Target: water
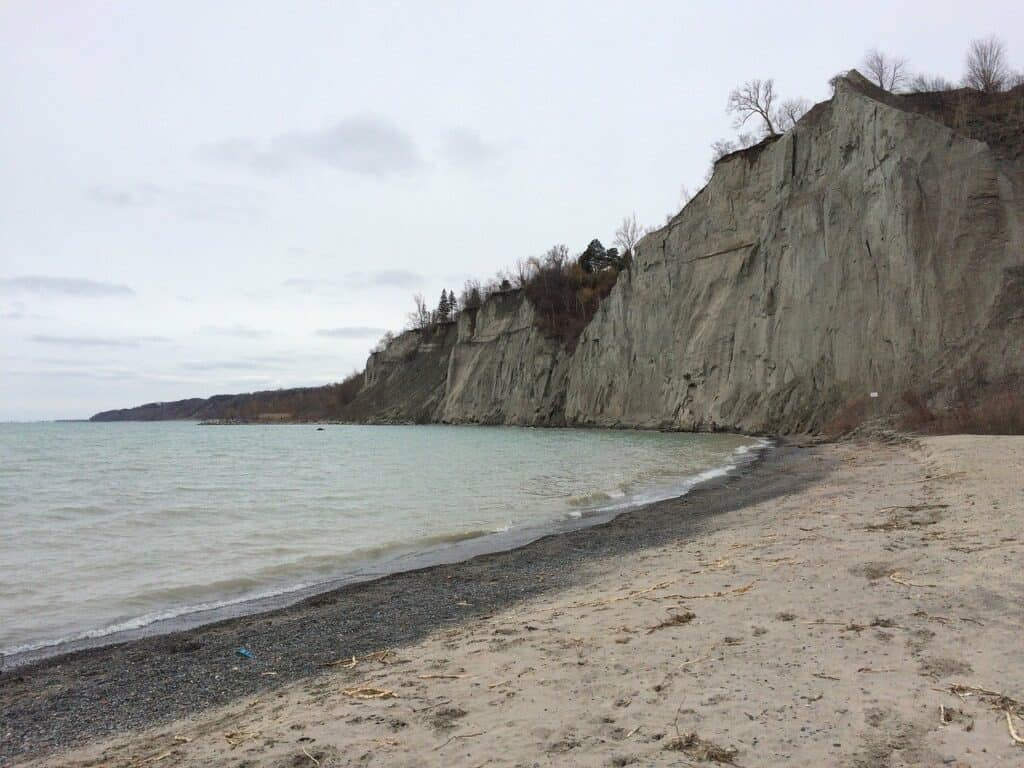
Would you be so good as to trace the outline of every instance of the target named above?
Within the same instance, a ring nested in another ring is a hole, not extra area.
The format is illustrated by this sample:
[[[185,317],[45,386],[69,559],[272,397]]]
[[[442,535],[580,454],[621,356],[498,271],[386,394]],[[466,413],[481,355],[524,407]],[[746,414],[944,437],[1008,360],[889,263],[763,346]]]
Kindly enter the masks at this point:
[[[725,472],[758,442],[740,436],[668,434],[654,432],[425,426],[255,426],[203,427],[190,423],[0,423],[0,652],[8,654],[144,627],[173,617],[302,589],[360,573],[380,572],[401,557],[507,531],[542,530],[547,526],[686,492],[697,480]]]

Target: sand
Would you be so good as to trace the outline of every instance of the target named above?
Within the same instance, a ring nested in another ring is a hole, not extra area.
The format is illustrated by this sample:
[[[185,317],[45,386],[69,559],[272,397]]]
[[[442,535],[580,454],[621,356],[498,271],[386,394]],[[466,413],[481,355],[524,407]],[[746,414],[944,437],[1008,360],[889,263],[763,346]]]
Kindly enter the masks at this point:
[[[565,588],[542,590],[489,613],[476,613],[383,653],[362,654],[307,677],[154,727],[101,738],[30,764],[54,766],[549,766],[684,765],[712,761],[743,766],[1024,766],[1024,744],[1015,744],[1007,721],[1024,731],[1024,578],[1024,438],[954,436],[883,443],[844,443],[813,448],[813,458],[832,469],[794,490],[720,513],[699,535],[604,556]],[[273,681],[273,668],[259,674]]]

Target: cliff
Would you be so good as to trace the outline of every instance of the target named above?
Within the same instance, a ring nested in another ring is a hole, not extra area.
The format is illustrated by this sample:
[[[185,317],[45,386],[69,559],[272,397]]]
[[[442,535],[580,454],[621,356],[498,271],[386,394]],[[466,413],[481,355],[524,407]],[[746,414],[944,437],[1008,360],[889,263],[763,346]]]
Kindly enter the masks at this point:
[[[1024,202],[1020,156],[1007,158],[1006,145],[989,146],[900,105],[900,99],[879,91],[855,74],[838,82],[834,99],[817,107],[780,139],[720,160],[709,185],[664,228],[642,240],[630,278],[621,281],[585,332],[571,365],[566,412],[568,421],[595,424],[790,432],[819,429],[845,402],[878,391],[877,409],[890,408],[906,390],[941,392],[964,366],[986,366],[989,377],[1005,377],[1024,369],[1021,326],[1024,303]]]
[[[892,409],[908,391],[948,404],[967,386],[1024,381],[1024,88],[991,97],[968,91],[908,96],[887,95],[853,72],[837,81],[834,98],[815,107],[784,135],[721,158],[708,185],[664,227],[646,236],[575,346],[542,333],[529,300],[519,291],[497,293],[450,325],[405,333],[368,361],[361,390],[331,415],[346,420],[554,425],[569,424],[784,433],[819,430],[846,405],[878,392],[869,407],[877,413]]]

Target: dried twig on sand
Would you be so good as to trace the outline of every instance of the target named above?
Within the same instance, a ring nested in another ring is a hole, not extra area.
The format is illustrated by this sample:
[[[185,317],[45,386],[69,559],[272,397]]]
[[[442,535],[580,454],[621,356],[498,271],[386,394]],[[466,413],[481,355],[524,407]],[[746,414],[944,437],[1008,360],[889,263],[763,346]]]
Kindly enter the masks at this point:
[[[451,736],[448,740],[434,748],[435,751],[439,750],[446,746],[454,740],[459,739],[471,738],[483,735],[486,732],[473,732],[475,733],[459,734]]]
[[[696,733],[690,733],[667,741],[663,749],[671,751],[679,751],[683,752],[693,759],[699,761],[735,765],[734,759],[739,751],[734,748],[725,748],[700,738]]]
[[[261,731],[234,731],[232,732],[225,732],[224,736],[232,749],[234,749],[247,740],[257,738],[261,735]]]
[[[370,686],[355,686],[348,688],[342,689],[341,693],[352,698],[363,699],[373,699],[396,698],[397,694],[388,689],[378,688]]]
[[[756,580],[741,586],[729,590],[707,593],[691,595],[675,594],[665,595],[660,599],[678,599],[682,600],[695,599],[718,598],[730,595],[736,595],[743,594],[751,590],[756,583]]]
[[[647,634],[650,634],[660,629],[687,624],[695,618],[696,614],[689,611],[684,612],[671,615],[671,616],[658,624],[648,629]]]
[[[341,659],[324,663],[324,666],[338,666],[348,669],[354,669],[361,661],[375,661],[383,665],[391,663],[388,659],[396,654],[388,648],[384,650],[371,653],[358,658],[354,655],[349,659]]]
[[[909,587],[926,588],[932,588],[938,586],[933,584],[923,584],[907,581],[901,578],[899,571],[894,571],[887,576],[890,580],[898,584]]]
[[[965,702],[967,696],[975,695],[994,709],[1002,711],[1006,718],[1009,734],[1014,743],[1024,745],[1024,740],[1014,726],[1013,716],[1024,719],[1024,704],[1003,693],[978,687],[961,684],[953,684],[948,690]]]
[[[1010,736],[1013,741],[1018,744],[1024,745],[1024,739],[1017,732],[1014,726],[1011,713],[1005,709],[1004,711]]]
[[[309,752],[306,747],[302,747],[302,751],[306,757],[307,757],[313,762],[315,766],[320,767],[320,761]]]
[[[596,607],[610,604],[634,598],[643,596],[657,590],[665,588],[671,584],[671,581],[665,581],[640,590],[633,590],[624,595],[594,601],[574,603],[566,606],[554,606],[541,609],[546,612],[551,611],[556,611],[587,607]]]
[[[468,674],[422,674],[417,677],[422,680],[445,679],[465,679],[472,676]]]

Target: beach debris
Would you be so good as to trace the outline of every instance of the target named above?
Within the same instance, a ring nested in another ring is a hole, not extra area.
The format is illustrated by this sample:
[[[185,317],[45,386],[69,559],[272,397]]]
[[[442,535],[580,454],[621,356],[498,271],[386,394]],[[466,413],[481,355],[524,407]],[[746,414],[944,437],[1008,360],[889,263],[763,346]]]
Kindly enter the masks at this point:
[[[237,731],[225,732],[224,735],[232,750],[236,748],[247,740],[258,738],[262,732],[258,731]]]
[[[688,733],[668,741],[663,748],[665,750],[682,752],[692,759],[705,762],[712,762],[730,765],[735,765],[734,759],[738,753],[738,749],[722,747],[709,741],[702,739],[695,733]]]
[[[389,689],[380,688],[369,686],[355,686],[347,688],[341,690],[342,694],[353,698],[362,699],[375,699],[396,698],[397,694],[393,691]]]
[[[945,707],[944,705],[940,704],[940,722],[943,726],[948,725],[954,722],[962,722],[964,725],[964,730],[969,731],[973,730],[974,724],[974,719],[959,709]]]
[[[422,680],[445,679],[465,679],[473,676],[469,674],[422,674],[417,677]]]
[[[443,748],[456,739],[463,739],[477,737],[485,734],[485,732],[472,732],[474,733],[458,734],[452,736],[443,743],[433,748],[435,752]]]
[[[315,766],[320,767],[320,761],[309,752],[306,747],[302,747],[303,754],[307,757],[313,762]]]
[[[1024,739],[1019,735],[1015,729],[1010,711],[1004,711],[1010,736],[1013,741],[1018,744],[1024,745]]]
[[[1004,712],[1010,738],[1015,744],[1024,745],[1024,739],[1016,729],[1014,723],[1014,716],[1024,721],[1024,703],[1012,698],[1004,693],[983,688],[961,684],[952,684],[947,690],[965,702],[969,696],[977,696],[979,701],[986,703],[993,709]]]
[[[669,599],[688,600],[697,599],[718,598],[733,595],[739,595],[744,594],[752,589],[756,583],[756,579],[744,585],[735,588],[722,591],[691,595],[676,594],[664,595],[660,599]]]
[[[876,669],[869,667],[861,667],[857,669],[857,673],[888,673],[897,671],[893,668]]]
[[[235,650],[235,655],[245,658],[250,659],[255,659],[255,655],[252,651],[247,648],[243,646]]]
[[[643,597],[654,591],[666,588],[674,582],[670,581],[664,581],[646,588],[638,590],[632,590],[624,595],[593,601],[575,603],[563,606],[552,606],[541,609],[542,612],[547,612],[567,610],[576,608],[593,607],[598,607],[638,597]]]
[[[901,578],[900,572],[894,571],[889,574],[888,578],[895,583],[908,587],[931,588],[938,586],[933,584],[924,584],[907,581]]]
[[[375,661],[383,665],[389,664],[394,662],[388,660],[396,654],[388,648],[384,650],[371,653],[358,658],[354,655],[349,659],[342,659],[326,662],[322,665],[327,667],[334,666],[340,666],[346,669],[353,669],[362,661]]]
[[[689,610],[684,612],[674,614],[658,624],[648,629],[647,634],[650,634],[658,630],[670,627],[684,625],[690,623],[697,615]]]

